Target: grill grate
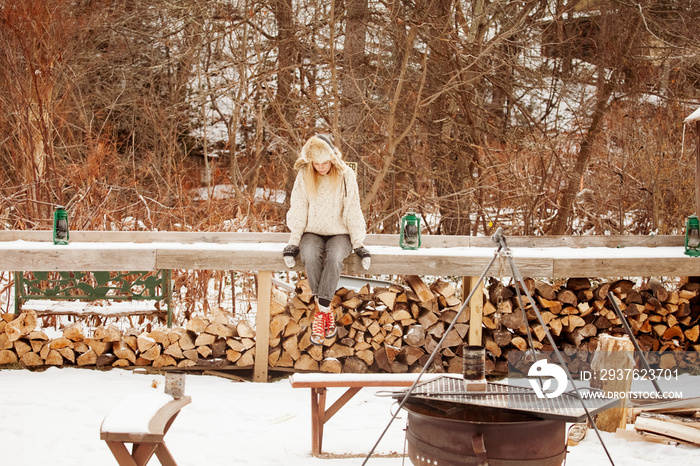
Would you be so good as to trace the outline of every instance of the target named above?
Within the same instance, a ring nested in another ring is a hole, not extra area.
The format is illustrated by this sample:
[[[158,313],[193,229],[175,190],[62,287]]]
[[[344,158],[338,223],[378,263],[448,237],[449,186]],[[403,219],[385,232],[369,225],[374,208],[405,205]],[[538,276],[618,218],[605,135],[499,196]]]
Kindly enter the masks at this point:
[[[409,399],[429,400],[453,403],[457,405],[466,405],[488,407],[530,415],[538,418],[578,422],[586,419],[586,414],[578,397],[574,391],[566,392],[556,398],[538,398],[534,390],[528,388],[496,383],[487,383],[485,391],[467,391],[467,381],[461,378],[444,376],[436,379],[418,384],[411,393]],[[585,398],[586,393],[593,393],[586,389],[579,388],[579,392],[583,395],[585,405],[591,415],[613,407],[620,401],[615,398]],[[395,399],[402,399],[408,390],[395,393]]]

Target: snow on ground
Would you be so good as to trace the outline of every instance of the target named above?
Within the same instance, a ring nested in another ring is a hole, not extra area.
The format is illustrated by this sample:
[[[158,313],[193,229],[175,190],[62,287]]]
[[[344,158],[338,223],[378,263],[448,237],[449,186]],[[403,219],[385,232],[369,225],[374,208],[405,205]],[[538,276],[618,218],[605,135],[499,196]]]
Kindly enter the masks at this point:
[[[391,398],[377,396],[375,389],[363,389],[325,425],[323,450],[335,456],[330,458],[314,458],[310,456],[310,389],[292,389],[287,379],[265,384],[232,381],[215,376],[187,375],[184,392],[192,398],[192,403],[183,409],[165,438],[174,457],[180,466],[259,465],[312,465],[335,466],[361,464],[391,418],[391,411],[395,406]],[[43,372],[23,370],[0,370],[0,449],[3,464],[18,466],[40,466],[112,465],[116,463],[105,443],[99,439],[99,429],[105,415],[127,397],[140,393],[163,393],[164,376],[117,369],[104,371],[75,368],[51,368]],[[616,465],[696,464],[700,449],[686,446],[673,446],[616,439],[613,434],[603,433],[603,438]],[[401,414],[393,423],[367,464],[381,466],[411,464],[409,460],[391,453],[403,453],[405,417]],[[585,440],[577,446],[569,448],[566,466],[610,464],[594,432],[590,431]],[[342,393],[343,389],[328,389],[328,406]],[[687,378],[689,385],[697,385],[697,377]],[[149,464],[159,465],[155,456]]]

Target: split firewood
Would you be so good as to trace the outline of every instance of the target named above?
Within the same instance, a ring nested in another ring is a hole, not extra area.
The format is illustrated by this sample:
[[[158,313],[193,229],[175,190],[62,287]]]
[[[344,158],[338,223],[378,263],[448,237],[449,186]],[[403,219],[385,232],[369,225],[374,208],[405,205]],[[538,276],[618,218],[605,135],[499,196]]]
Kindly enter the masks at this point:
[[[339,360],[335,358],[326,358],[320,363],[319,369],[321,372],[334,373],[340,373],[342,370],[342,366]]]
[[[113,345],[112,350],[115,355],[116,356],[121,359],[127,360],[134,364],[136,360],[136,354],[132,348],[124,341],[114,342]],[[170,346],[175,346],[174,344]]]
[[[413,275],[406,275],[405,279],[412,291],[417,295],[421,302],[427,302],[431,300],[435,297],[433,293],[427,285],[423,281],[419,276]]]
[[[236,326],[237,336],[244,338],[255,338],[255,332],[249,322],[245,320],[240,320]]]
[[[21,358],[25,354],[29,352],[33,352],[37,353],[40,351],[33,351],[32,346],[25,341],[21,340],[14,341],[14,350],[17,356],[17,357]],[[40,346],[39,350],[42,348]]]
[[[27,335],[36,328],[37,322],[36,312],[32,310],[24,311],[15,319],[6,324],[4,331],[10,341],[15,341],[22,337]]]
[[[7,349],[2,349],[0,352],[0,366],[11,364],[16,364],[19,360],[17,355],[14,351]]]

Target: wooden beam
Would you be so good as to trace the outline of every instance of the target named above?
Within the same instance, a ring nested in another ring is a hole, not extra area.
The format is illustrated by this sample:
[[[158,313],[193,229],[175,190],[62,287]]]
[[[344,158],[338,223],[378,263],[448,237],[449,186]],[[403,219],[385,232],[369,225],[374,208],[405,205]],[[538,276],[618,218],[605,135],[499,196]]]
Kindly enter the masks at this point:
[[[272,288],[271,285],[271,272],[267,271],[261,271],[258,274],[257,286],[258,284],[257,297],[256,330],[256,341],[255,360],[253,382],[267,382],[268,376],[269,334],[271,299]]]
[[[695,206],[695,211],[696,215],[700,215],[700,120],[695,122],[695,144],[696,162],[695,185],[695,195],[696,199]]]
[[[98,242],[167,243],[178,243],[187,244],[198,243],[217,244],[240,243],[256,244],[265,243],[286,243],[289,237],[289,233],[263,232],[183,232],[161,231],[157,232],[145,231],[89,231],[77,230],[69,232],[71,243],[80,242]],[[508,247],[521,247],[538,248],[561,247],[581,248],[588,247],[666,247],[683,246],[685,237],[674,235],[658,235],[650,236],[622,235],[576,236],[559,235],[555,236],[507,236]],[[480,247],[494,249],[496,245],[489,237],[476,236],[423,235],[421,249],[432,248],[467,248]],[[52,230],[0,230],[0,241],[52,242]],[[365,241],[366,246],[375,246],[398,247],[398,235],[378,234],[368,234]]]
[[[470,317],[469,320],[468,344],[475,346],[482,346],[482,332],[483,306],[484,286],[483,281],[477,288],[479,277],[463,277],[463,296],[466,298],[474,290],[469,306]]]

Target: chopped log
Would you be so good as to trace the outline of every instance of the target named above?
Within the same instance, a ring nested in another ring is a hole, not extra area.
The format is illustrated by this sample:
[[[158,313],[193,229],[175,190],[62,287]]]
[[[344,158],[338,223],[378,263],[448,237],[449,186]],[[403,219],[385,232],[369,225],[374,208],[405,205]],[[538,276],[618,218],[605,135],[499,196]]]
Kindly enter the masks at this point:
[[[97,355],[93,349],[90,350],[84,353],[77,358],[77,364],[80,366],[86,366],[95,365],[97,361]]]
[[[675,325],[670,327],[663,333],[662,338],[664,340],[671,340],[677,338],[682,341],[684,340],[684,334],[682,330],[679,325]]]
[[[161,346],[158,344],[154,344],[147,350],[140,353],[139,357],[146,359],[150,361],[154,361],[161,353]]]
[[[191,348],[189,349],[184,349],[183,352],[183,356],[187,359],[197,362],[199,359],[199,353],[195,348]]]
[[[326,352],[326,357],[336,358],[340,359],[344,357],[353,356],[355,353],[353,348],[337,343],[328,348]]]
[[[305,280],[300,280],[297,284],[295,291],[296,291],[296,295],[303,303],[308,304],[312,303],[313,298],[313,294],[309,285],[308,280],[304,279]]]
[[[564,332],[573,332],[577,328],[582,327],[587,324],[584,319],[577,315],[569,315],[561,319],[564,326]]]
[[[96,328],[93,335],[93,339],[100,340],[107,342],[115,342],[121,340],[122,336],[119,328],[113,325],[106,326],[100,326]]]
[[[5,329],[4,331],[10,341],[15,341],[22,337],[27,335],[36,328],[37,322],[36,312],[32,310],[28,310],[22,312],[18,317],[5,325]]]
[[[426,336],[425,330],[422,325],[412,325],[406,333],[403,338],[405,343],[411,346],[418,347],[424,344]]]
[[[211,323],[207,320],[199,316],[194,316],[187,321],[186,329],[191,331],[197,334],[203,333],[207,327]]]
[[[571,332],[567,332],[564,334],[565,338],[577,347],[581,346],[584,340],[596,336],[598,332],[598,330],[596,326],[592,324],[585,324],[584,326],[576,328]]]
[[[213,344],[216,340],[217,337],[215,335],[207,333],[201,333],[201,334],[197,336],[194,343],[196,347],[206,346],[209,345]]]
[[[324,358],[319,367],[320,372],[333,373],[340,373],[342,370],[342,365],[338,359],[334,358]]]
[[[502,352],[501,348],[491,337],[484,335],[483,341],[484,347],[490,353],[497,358],[501,356]]]
[[[95,354],[96,357],[100,356],[110,350],[112,346],[112,342],[108,342],[106,341],[89,338],[84,341],[88,346]]]
[[[296,361],[301,357],[301,352],[299,346],[299,340],[297,335],[294,335],[284,340],[282,345],[284,350],[291,356],[294,361]]]
[[[255,347],[250,349],[246,350],[236,362],[235,365],[238,367],[248,367],[253,365],[254,363],[255,351]]]
[[[541,281],[535,281],[535,288],[537,295],[549,301],[556,300],[556,293],[552,285]]]
[[[386,305],[389,310],[393,310],[394,308],[395,301],[396,297],[396,294],[391,292],[382,292],[377,294],[377,298],[383,303]]]
[[[542,309],[546,309],[553,314],[557,314],[561,312],[563,306],[561,302],[557,300],[549,300],[541,296],[537,296],[536,298],[539,304]]]
[[[302,354],[299,359],[295,361],[294,365],[294,369],[298,370],[307,371],[319,371],[319,363],[307,354]]]
[[[72,348],[73,348],[74,344],[72,341],[66,338],[62,337],[52,340],[49,344],[49,348],[55,350],[67,347]]]
[[[597,347],[591,362],[592,369],[599,374],[604,369],[614,368],[623,371],[630,370],[635,367],[635,362],[630,356],[634,350],[634,345],[628,337],[614,337],[603,333],[599,338]],[[626,399],[622,399],[618,406],[606,410],[596,416],[596,424],[601,431],[614,432],[619,428],[625,428],[627,421],[627,412]],[[613,378],[604,380],[595,379],[590,382],[592,387],[601,389],[605,392],[629,393],[632,382],[632,377],[622,379]]]
[[[31,367],[43,365],[44,361],[37,353],[31,352],[26,352],[20,359],[19,357],[19,362],[23,365],[27,367]]]
[[[206,333],[214,335],[220,338],[228,338],[234,336],[234,328],[227,324],[218,322],[215,322],[206,327],[205,332]]]
[[[242,338],[255,338],[255,332],[250,323],[246,320],[241,320],[236,324],[237,335]]]
[[[607,297],[607,294],[609,290],[610,286],[609,284],[601,284],[594,289],[593,294],[595,300],[602,301],[606,301]]]
[[[13,343],[9,338],[6,333],[0,333],[0,350],[7,350],[12,348],[13,347]]]
[[[527,341],[523,338],[519,336],[514,336],[511,340],[510,344],[516,348],[521,351],[523,351],[527,350],[528,344],[527,346]]]
[[[63,337],[75,342],[79,341],[83,341],[85,337],[82,325],[78,323],[76,323],[66,327],[63,331]]]
[[[500,347],[504,347],[508,345],[512,338],[512,333],[507,330],[503,329],[498,329],[493,331],[493,339],[496,344]]]
[[[199,355],[204,359],[208,358],[212,354],[212,350],[210,346],[202,345],[204,346],[200,346],[196,347],[196,350]]]
[[[63,365],[63,358],[59,352],[57,350],[51,349],[48,353],[46,357],[44,362],[46,365],[59,366]]]
[[[344,360],[342,372],[345,373],[369,373],[370,371],[369,365],[363,360],[357,357],[349,357]]]
[[[660,356],[659,363],[659,368],[664,370],[669,369],[673,369],[677,367],[677,362],[673,354],[665,353]]]
[[[62,348],[57,350],[63,358],[64,359],[69,361],[74,364],[76,360],[75,353],[74,349],[67,347]]]
[[[270,339],[274,339],[281,335],[291,320],[291,315],[285,314],[276,314],[271,320],[269,325],[270,331]]]
[[[151,348],[156,345],[156,341],[149,336],[147,332],[142,332],[137,338],[138,352],[143,353],[147,351]],[[87,344],[92,347],[90,343]],[[98,355],[100,354],[102,353],[98,353]]]
[[[30,344],[23,340],[18,340],[14,342],[14,350],[17,356],[17,357],[21,358],[25,353],[32,351],[38,354],[43,346],[39,347],[39,351],[33,351],[33,348]]]
[[[501,316],[501,324],[510,329],[514,330],[518,330],[524,333],[525,329],[525,323],[521,312],[515,312]]]
[[[433,293],[427,285],[423,281],[419,276],[413,275],[405,275],[405,280],[409,286],[418,297],[421,303],[427,302],[431,300],[435,297]]]
[[[177,362],[171,355],[161,354],[154,360],[152,366],[155,368],[170,366],[176,366]]]
[[[695,342],[697,342],[700,335],[700,324],[699,324],[689,329],[685,330],[684,334],[686,338],[690,341]]]
[[[568,289],[561,289],[557,294],[557,300],[565,304],[575,307],[578,305],[578,299],[575,293]]]
[[[116,356],[121,359],[127,360],[134,364],[136,360],[136,355],[132,348],[124,341],[114,342],[113,345],[112,350],[115,355]],[[174,343],[173,345],[169,345],[172,347],[176,346]],[[182,353],[180,349],[180,356]],[[177,347],[179,350],[179,345]]]
[[[567,280],[566,287],[573,292],[576,293],[583,290],[589,290],[591,287],[591,283],[588,278],[580,277],[572,277]]]
[[[0,352],[0,366],[10,364],[16,364],[19,360],[17,355],[14,351],[7,349],[2,349]]]
[[[687,426],[680,425],[663,420],[639,416],[635,422],[635,429],[642,431],[658,434],[692,443],[700,446],[700,430]]]
[[[148,332],[148,336],[154,340],[157,343],[161,345],[166,346],[170,344],[170,339],[167,330],[161,329],[155,329],[150,332]]]

